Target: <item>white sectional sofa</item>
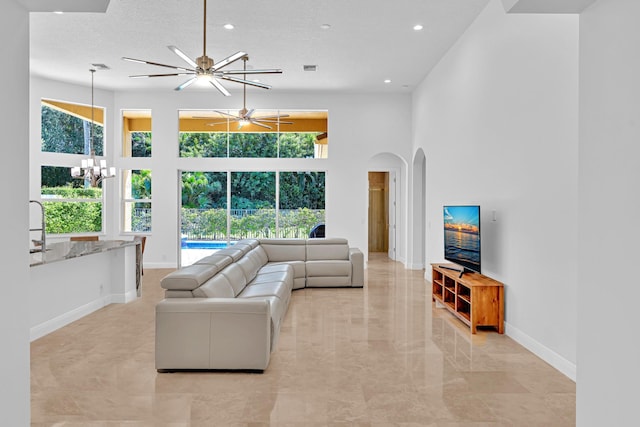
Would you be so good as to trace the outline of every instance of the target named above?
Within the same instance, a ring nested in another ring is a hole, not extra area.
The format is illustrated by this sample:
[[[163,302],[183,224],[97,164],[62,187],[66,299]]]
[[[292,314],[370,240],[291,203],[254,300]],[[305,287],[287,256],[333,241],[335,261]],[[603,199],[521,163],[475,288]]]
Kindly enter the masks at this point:
[[[165,290],[165,299],[156,305],[156,369],[160,372],[179,370],[241,370],[262,372],[267,367],[278,338],[281,324],[287,310],[292,290],[308,287],[364,287],[364,255],[358,248],[350,248],[346,239],[338,238],[320,239],[251,239],[243,240],[198,261],[194,264],[177,270],[163,278],[161,285]]]

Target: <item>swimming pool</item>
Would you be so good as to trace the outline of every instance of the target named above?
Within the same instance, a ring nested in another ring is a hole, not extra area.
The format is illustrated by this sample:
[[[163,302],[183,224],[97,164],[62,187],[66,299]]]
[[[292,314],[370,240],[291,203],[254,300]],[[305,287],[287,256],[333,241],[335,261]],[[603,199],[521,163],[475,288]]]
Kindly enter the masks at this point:
[[[196,240],[181,240],[181,249],[222,249],[228,247],[227,242],[216,241]]]

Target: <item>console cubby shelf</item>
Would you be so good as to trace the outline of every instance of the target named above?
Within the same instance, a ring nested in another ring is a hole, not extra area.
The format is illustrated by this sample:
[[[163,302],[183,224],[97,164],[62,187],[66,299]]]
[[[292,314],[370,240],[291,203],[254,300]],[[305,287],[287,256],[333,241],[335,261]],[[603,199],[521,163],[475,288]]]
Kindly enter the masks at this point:
[[[459,272],[445,267],[453,267],[453,264],[439,264],[432,264],[432,300],[438,302],[454,315],[470,327],[473,334],[475,334],[478,326],[485,326],[494,327],[500,334],[504,333],[504,285],[500,282],[478,273],[464,273],[461,277]]]

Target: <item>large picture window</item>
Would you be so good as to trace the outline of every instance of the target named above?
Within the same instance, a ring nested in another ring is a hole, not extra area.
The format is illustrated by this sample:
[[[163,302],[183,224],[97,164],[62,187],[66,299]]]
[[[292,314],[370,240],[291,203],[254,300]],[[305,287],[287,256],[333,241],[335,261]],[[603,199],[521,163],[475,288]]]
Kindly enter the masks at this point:
[[[104,109],[96,106],[92,112],[91,106],[47,99],[42,99],[41,104],[41,151],[48,153],[47,164],[41,164],[41,200],[45,209],[45,225],[47,234],[78,234],[102,232],[104,223],[103,194],[102,183],[93,183],[88,180],[72,178],[69,165],[79,164],[81,155],[104,156]],[[95,153],[90,153],[92,145]],[[92,127],[91,118],[95,121]]]
[[[246,238],[271,238],[275,237],[306,238],[315,226],[324,223],[325,189],[325,172],[236,172],[232,171],[220,172],[208,172],[190,171],[181,173],[181,236],[181,265],[188,265],[205,256],[238,240]]]

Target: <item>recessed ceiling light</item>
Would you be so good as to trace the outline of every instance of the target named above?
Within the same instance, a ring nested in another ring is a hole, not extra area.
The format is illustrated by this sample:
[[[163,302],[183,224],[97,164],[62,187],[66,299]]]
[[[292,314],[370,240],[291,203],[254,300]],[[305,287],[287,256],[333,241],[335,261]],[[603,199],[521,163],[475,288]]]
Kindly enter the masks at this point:
[[[231,30],[235,28],[233,24],[229,23],[226,24],[225,23],[223,27],[228,30]]]
[[[391,83],[391,80],[390,79],[386,79],[385,78],[384,83],[387,84]]]
[[[413,27],[413,28],[415,31],[419,31],[423,29],[423,25],[419,24],[418,24]]]
[[[320,25],[320,28],[324,30],[327,30],[331,28],[331,25],[326,23]]]
[[[65,13],[62,11],[55,11],[52,13],[57,14],[61,15]]]

